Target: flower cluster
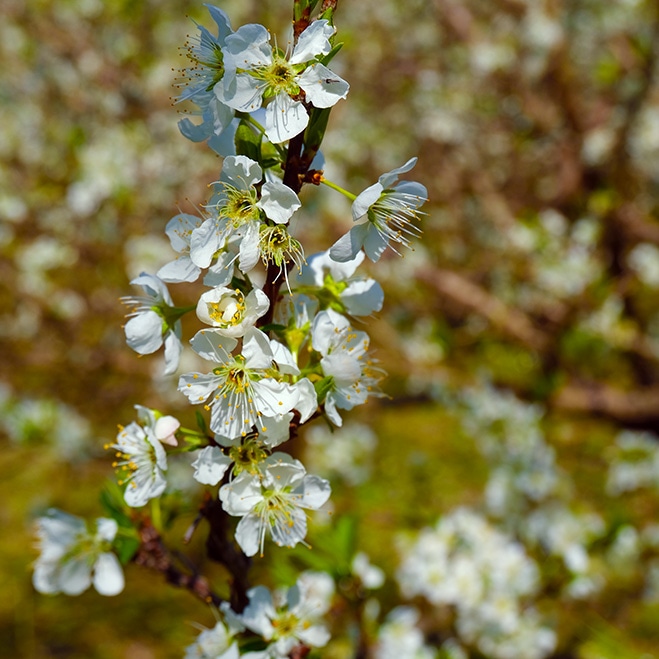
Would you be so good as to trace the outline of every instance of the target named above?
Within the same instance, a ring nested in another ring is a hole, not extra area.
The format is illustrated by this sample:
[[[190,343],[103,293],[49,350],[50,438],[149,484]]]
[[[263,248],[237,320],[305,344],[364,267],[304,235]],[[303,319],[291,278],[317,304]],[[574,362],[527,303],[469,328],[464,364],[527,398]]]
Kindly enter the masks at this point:
[[[456,627],[461,639],[476,646],[485,656],[502,659],[512,656],[531,659],[540,659],[547,656],[553,651],[556,641],[554,632],[544,626],[535,610],[523,608],[521,600],[537,592],[539,585],[537,565],[525,554],[523,547],[497,530],[478,514],[468,509],[459,509],[440,520],[434,528],[423,529],[415,541],[403,546],[403,559],[397,576],[403,593],[408,597],[421,595],[434,605],[452,605],[457,613]]]
[[[248,557],[265,555],[267,541],[290,548],[306,543],[309,511],[318,511],[330,499],[330,481],[311,473],[284,448],[303,425],[322,416],[330,428],[342,426],[344,413],[378,395],[384,374],[371,352],[369,334],[355,325],[382,309],[384,294],[376,280],[356,272],[366,257],[376,262],[388,247],[410,246],[427,192],[422,184],[398,179],[414,167],[416,158],[385,174],[359,195],[343,190],[313,169],[332,107],[347,96],[349,84],[328,67],[341,46],[334,43],[333,8],[324,4],[316,19],[296,22],[295,39],[282,51],[263,25],[249,24],[234,30],[222,9],[208,6],[217,29],[212,32],[201,26],[185,47],[191,64],[183,69],[178,100],[202,118],[199,124],[186,117],[178,124],[183,135],[223,155],[221,170],[198,213],[178,212],[164,228],[176,256],[153,274],[144,271],[130,282],[143,289],[143,294],[121,298],[130,309],[124,329],[128,346],[141,355],[151,355],[164,346],[165,375],[178,375],[177,391],[193,405],[198,428],[183,428],[176,417],[137,405],[137,420],[120,427],[115,442],[106,446],[115,452],[116,495],[106,507],[123,524],[135,523],[134,546],[122,545],[121,559],[129,560],[139,548],[139,563],[162,565],[148,556],[164,531],[161,509],[180,486],[171,484],[169,465],[176,454],[188,454],[188,481],[211,489],[200,508],[212,526],[214,558],[225,564],[238,584],[231,601],[242,601],[244,611],[220,607],[221,619],[214,628],[203,631],[187,652],[188,657],[284,659],[296,648],[324,647],[330,635],[319,619],[328,609],[335,582],[326,574],[304,577],[284,594],[246,585]],[[80,525],[54,518],[41,522],[42,550],[34,580],[43,591],[79,592],[92,578],[98,590],[107,594],[120,590],[112,544],[118,522],[99,519],[97,535],[86,534]],[[292,229],[302,220],[300,191],[305,183],[324,184],[352,200],[353,228],[328,249],[308,257]],[[378,588],[385,577],[364,555],[356,554],[352,571],[361,588]],[[187,303],[176,305],[167,285],[182,284]],[[183,340],[186,314],[194,328],[189,343]],[[174,567],[165,566],[170,581]]]

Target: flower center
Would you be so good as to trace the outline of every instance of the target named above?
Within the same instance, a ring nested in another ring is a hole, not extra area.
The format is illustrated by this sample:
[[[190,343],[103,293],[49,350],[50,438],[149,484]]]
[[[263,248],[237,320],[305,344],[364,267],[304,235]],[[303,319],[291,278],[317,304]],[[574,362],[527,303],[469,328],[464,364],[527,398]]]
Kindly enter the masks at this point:
[[[266,265],[273,263],[280,268],[289,262],[293,262],[297,267],[300,270],[304,261],[304,257],[302,245],[289,234],[285,226],[279,224],[275,226],[263,225],[260,229],[259,242],[259,246],[263,261]]]
[[[229,454],[234,463],[234,474],[237,475],[243,471],[246,471],[251,474],[256,475],[260,473],[259,464],[266,459],[268,453],[257,439],[248,439],[241,445],[230,448]]]
[[[271,621],[275,631],[274,636],[274,640],[294,635],[300,624],[300,620],[294,613],[288,612],[282,612],[279,616]]]
[[[295,79],[297,73],[293,66],[280,55],[274,54],[272,63],[255,71],[255,76],[265,82],[264,98],[274,97],[281,93],[285,93],[291,96],[295,96],[300,93],[300,87],[296,84]]]
[[[258,200],[254,189],[247,190],[237,188],[228,184],[224,184],[224,190],[226,197],[226,201],[223,206],[219,209],[219,216],[230,219],[235,229],[250,221],[258,220],[260,216],[260,211],[256,204]]]
[[[209,318],[215,323],[221,327],[228,327],[237,325],[242,321],[245,311],[245,306],[244,295],[239,290],[235,290],[235,295],[228,295],[224,296],[217,302],[208,302],[207,305]]]

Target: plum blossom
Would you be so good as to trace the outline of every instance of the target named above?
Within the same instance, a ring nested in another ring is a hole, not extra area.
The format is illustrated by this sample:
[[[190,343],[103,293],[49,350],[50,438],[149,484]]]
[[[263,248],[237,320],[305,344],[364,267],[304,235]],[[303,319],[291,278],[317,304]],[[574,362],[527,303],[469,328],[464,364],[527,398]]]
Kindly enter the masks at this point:
[[[186,42],[187,56],[193,65],[182,70],[182,80],[178,85],[183,89],[176,102],[193,101],[198,107],[202,120],[201,124],[195,124],[187,117],[181,120],[178,125],[182,135],[194,142],[208,141],[208,145],[220,155],[227,155],[231,141],[224,139],[226,133],[233,133],[230,128],[234,119],[234,110],[219,100],[214,91],[215,86],[219,83],[224,75],[224,57],[222,51],[226,38],[233,33],[228,16],[220,9],[211,5],[206,5],[217,26],[217,37],[201,25],[197,25],[199,35],[191,38]]]
[[[352,205],[353,220],[357,221],[366,215],[367,221],[354,226],[331,247],[330,256],[334,261],[345,262],[353,259],[362,248],[371,261],[377,262],[388,245],[396,251],[390,243],[397,243],[409,248],[411,240],[409,236],[416,236],[421,232],[413,223],[419,216],[418,208],[428,200],[427,189],[421,183],[410,181],[397,182],[398,176],[411,170],[417,162],[417,158],[412,158],[402,166],[380,176],[378,181],[358,195]]]
[[[285,593],[279,592],[273,597],[269,590],[261,585],[248,591],[249,603],[241,615],[240,618],[245,627],[262,636],[269,644],[265,651],[258,655],[263,659],[285,659],[297,644],[301,643],[311,647],[324,647],[330,639],[330,634],[321,622],[320,618],[326,610],[308,588],[299,581]]]
[[[218,332],[226,336],[237,338],[243,336],[247,329],[254,326],[257,320],[266,313],[270,304],[268,298],[262,290],[255,288],[245,296],[238,288],[234,290],[221,286],[213,289],[201,295],[197,307],[197,315],[200,320],[217,328]]]
[[[253,556],[259,551],[263,555],[266,534],[270,533],[276,545],[292,547],[303,540],[306,535],[307,525],[305,509],[318,510],[330,496],[330,482],[316,476],[308,475],[302,463],[286,454],[278,452],[271,455],[263,462],[260,474],[254,475],[245,470],[228,484],[221,486],[219,495],[224,508],[230,515],[242,517],[236,531],[236,540],[247,556]]]
[[[169,237],[172,248],[180,255],[174,260],[164,265],[158,270],[157,275],[162,281],[174,283],[197,281],[202,269],[194,263],[191,257],[191,236],[193,231],[203,223],[205,219],[186,213],[179,213],[169,220],[165,229],[165,233]]]
[[[181,424],[172,416],[157,416],[153,410],[140,406],[136,406],[140,423],[132,422],[118,433],[116,443],[108,447],[116,450],[116,460],[114,465],[121,477],[120,484],[127,484],[124,496],[126,503],[133,508],[145,505],[149,500],[162,494],[166,486],[165,472],[167,471],[167,460],[163,444],[177,445],[174,434]]]
[[[195,469],[193,477],[200,483],[213,486],[220,482],[229,468],[233,465],[232,473],[235,477],[245,470],[254,475],[261,473],[261,465],[269,455],[271,449],[289,439],[290,435],[290,423],[294,415],[290,412],[275,418],[261,417],[263,427],[243,438],[235,438],[229,439],[216,434],[215,441],[226,449],[228,453],[218,446],[208,446],[200,450],[192,465]]]
[[[320,364],[326,380],[320,386],[326,393],[324,404],[327,417],[337,426],[342,426],[342,420],[336,408],[348,410],[365,402],[369,395],[378,395],[377,386],[383,375],[376,363],[368,354],[369,337],[365,332],[353,330],[347,318],[330,309],[319,313],[314,320],[312,328],[312,348],[321,354]]]
[[[236,633],[245,630],[236,615],[223,606],[223,610],[227,616],[227,624],[219,620],[212,629],[203,629],[193,644],[187,647],[184,659],[239,659],[241,655],[235,637]]]
[[[266,107],[265,134],[272,143],[281,143],[294,137],[305,129],[309,121],[309,116],[300,95],[304,93],[306,101],[318,108],[329,108],[348,95],[349,84],[318,61],[323,56],[329,54],[332,48],[330,38],[334,33],[334,27],[325,19],[312,22],[300,35],[297,43],[288,58],[278,49],[273,49],[269,42],[270,34],[264,26],[253,24],[245,25],[226,38],[224,52],[226,71],[221,84],[214,88],[219,99],[228,106],[238,111],[251,113],[261,108],[265,100],[269,101]]]
[[[260,195],[256,187],[263,179],[263,170],[258,163],[244,155],[225,157],[220,178],[216,185],[216,191],[209,203],[209,207],[216,209],[217,215],[209,218],[192,231],[190,238],[190,252],[192,261],[201,268],[208,267],[218,250],[230,247],[229,243],[232,239],[238,242],[238,267],[243,273],[250,272],[262,257],[261,245],[262,241],[261,234],[264,218],[278,226],[287,223],[301,204],[295,192],[279,181],[266,181],[260,187]],[[280,231],[287,233],[284,227]]]
[[[344,262],[338,262],[332,259],[329,250],[311,255],[292,283],[292,290],[319,297],[323,308],[330,307],[338,311],[343,311],[354,316],[366,316],[381,310],[384,299],[384,293],[379,283],[371,278],[354,276],[355,271],[365,258],[364,253],[360,251],[351,259]],[[309,287],[315,287],[315,291]]]
[[[96,532],[90,532],[84,520],[55,509],[49,509],[45,515],[37,520],[37,534],[41,553],[35,564],[33,576],[33,585],[38,592],[45,594],[53,594],[62,592],[68,595],[78,595],[93,585],[100,594],[110,596],[120,593],[124,587],[124,578],[121,566],[111,548],[118,529],[117,523],[114,519],[102,518],[96,519]]]
[[[142,272],[138,277],[132,280],[130,284],[142,286],[147,295],[141,296],[125,296],[120,299],[130,308],[129,319],[124,328],[127,343],[133,350],[142,355],[154,353],[164,344],[165,374],[170,375],[176,371],[182,350],[180,317],[185,311],[174,306],[167,287],[158,277]]]
[[[262,417],[276,417],[289,412],[298,405],[306,409],[316,402],[309,402],[309,389],[302,384],[304,379],[294,385],[280,379],[287,374],[300,374],[291,355],[282,344],[269,340],[265,334],[256,328],[249,328],[243,338],[242,354],[234,356],[230,353],[238,345],[235,338],[224,336],[216,329],[200,330],[191,341],[192,348],[201,356],[218,364],[210,374],[191,373],[180,376],[178,389],[187,396],[191,403],[206,403],[211,412],[210,428],[214,432],[229,439],[245,436],[255,426],[262,429],[266,427]]]

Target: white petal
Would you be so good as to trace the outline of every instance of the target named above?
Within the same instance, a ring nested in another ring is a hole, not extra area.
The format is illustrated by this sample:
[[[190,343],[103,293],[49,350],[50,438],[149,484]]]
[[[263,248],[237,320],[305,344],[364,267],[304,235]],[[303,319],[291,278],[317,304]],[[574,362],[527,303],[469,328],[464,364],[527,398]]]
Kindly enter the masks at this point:
[[[218,224],[213,218],[209,218],[200,226],[194,229],[191,235],[190,242],[190,257],[193,263],[201,268],[208,268],[216,251],[222,247],[223,243],[223,239]]]
[[[124,493],[124,499],[127,505],[131,507],[142,507],[151,499],[160,496],[165,490],[167,483],[161,473],[152,471],[148,472],[138,470],[129,483]]]
[[[330,37],[335,33],[335,29],[326,19],[323,19],[312,22],[300,35],[298,41],[289,60],[291,64],[297,64],[309,61],[320,55],[327,55],[331,50]]]
[[[97,536],[109,542],[113,541],[118,530],[118,525],[115,519],[109,518],[99,518],[96,520]]]
[[[352,226],[351,230],[334,243],[330,250],[330,256],[334,261],[341,262],[346,262],[355,258],[361,249],[367,236],[369,222],[360,225]]]
[[[138,285],[142,287],[148,295],[154,299],[154,302],[158,302],[163,301],[172,306],[172,300],[166,285],[161,279],[156,276],[143,272],[132,280],[130,281],[131,285]]]
[[[164,340],[165,348],[164,352],[165,364],[164,375],[171,375],[177,370],[183,346],[181,342],[180,335],[181,331],[180,322],[177,322],[177,332],[171,330],[166,333]]]
[[[221,364],[227,362],[230,354],[237,345],[237,339],[225,336],[214,329],[202,329],[190,340],[193,349],[203,358]]]
[[[218,377],[211,373],[207,374],[191,373],[180,376],[178,384],[178,391],[186,395],[189,400],[192,404],[198,404],[207,400],[216,389],[219,381]]]
[[[245,363],[248,369],[266,369],[272,366],[273,356],[270,339],[260,330],[256,328],[250,328],[245,334],[243,345],[242,353],[245,358]]]
[[[352,315],[359,316],[367,316],[374,312],[382,309],[384,298],[384,293],[382,288],[378,282],[369,278],[368,279],[358,280],[349,283],[347,287],[340,296],[341,300],[345,305],[347,312]]]
[[[163,266],[157,271],[157,276],[166,282],[176,283],[185,282],[191,282],[196,281],[199,276],[201,269],[192,262],[189,255],[185,254],[178,257],[174,260]]]
[[[272,61],[272,49],[269,43],[270,36],[268,31],[264,26],[257,24],[247,24],[242,26],[232,34],[227,36],[225,40],[225,65],[235,66],[239,68],[248,68],[266,65]]]
[[[349,84],[344,80],[320,63],[310,65],[297,79],[298,84],[304,91],[308,100],[317,108],[326,108],[334,106],[340,99],[345,99],[349,91]]]
[[[157,439],[161,442],[173,446],[177,446],[178,442],[174,436],[176,432],[180,427],[180,423],[179,420],[172,416],[167,415],[159,418],[156,422],[154,428],[154,432]]]
[[[163,340],[162,334],[163,320],[161,316],[155,311],[150,310],[138,314],[130,319],[126,324],[124,328],[127,344],[136,352],[143,355],[150,354],[156,351],[162,346]]]
[[[197,458],[191,465],[196,469],[192,477],[200,483],[213,486],[219,484],[232,461],[218,447],[210,446],[200,450]]]
[[[56,563],[47,563],[37,562],[32,577],[32,582],[35,589],[42,594],[54,594],[60,592]]]
[[[235,537],[237,542],[246,556],[253,556],[259,551],[260,531],[262,523],[259,517],[248,514],[241,519],[236,529]]]
[[[301,499],[299,505],[305,508],[316,510],[326,503],[331,494],[331,488],[328,481],[315,475],[306,475],[301,484],[296,487],[293,492],[301,495]]]
[[[190,119],[186,117],[178,122],[178,128],[182,135],[193,142],[201,142],[209,138],[209,128],[208,121],[198,125],[194,124]]]
[[[294,508],[290,511],[290,515],[284,524],[268,526],[273,540],[279,546],[293,547],[306,537],[307,530],[307,516],[301,508]]]
[[[273,340],[270,343],[274,359],[278,366],[281,373],[293,375],[299,375],[300,372],[294,357],[289,349],[279,341]]]
[[[242,239],[240,243],[239,262],[238,267],[244,273],[251,271],[256,265],[260,259],[259,242],[259,228],[260,224],[257,220],[253,222],[249,222],[241,229],[242,235]]]
[[[218,35],[217,39],[221,44],[232,32],[229,18],[225,12],[217,7],[209,4],[205,5],[218,27]]]
[[[244,155],[226,157],[222,166],[221,181],[226,181],[241,189],[248,190],[255,184],[261,181],[263,174],[262,169],[257,162]]]
[[[287,93],[280,93],[274,98],[266,108],[266,118],[265,129],[266,135],[271,142],[276,143],[281,143],[294,137],[303,131],[307,126],[309,119],[307,112],[303,104],[299,101],[295,101],[289,97]]]
[[[65,562],[60,568],[58,577],[59,579],[60,590],[67,595],[77,595],[88,589],[91,584],[91,568],[84,558],[75,558]]]
[[[254,400],[254,404],[256,408],[262,415],[271,417],[290,412],[294,407],[298,400],[298,396],[293,385],[283,382],[278,382],[271,378],[265,378],[257,382],[253,382]]]
[[[219,101],[223,103],[237,111],[244,112],[255,112],[262,106],[263,83],[255,78],[248,74],[233,74],[229,72],[224,77],[222,81],[215,86],[215,93]]]
[[[99,594],[107,596],[113,596],[118,594],[123,590],[125,585],[123,572],[120,564],[114,553],[106,552],[99,555],[94,565],[93,584]]]
[[[366,234],[363,246],[364,251],[369,259],[374,262],[377,262],[389,244],[388,238],[386,237],[377,230],[374,225],[369,222],[364,225],[359,225],[353,228],[353,230],[359,228],[359,226],[366,226]]]
[[[288,440],[290,436],[290,422],[293,417],[292,412],[275,417],[261,417],[262,428],[265,427],[265,430],[261,429],[259,435],[260,440],[267,446],[271,448],[276,446]]]
[[[352,205],[352,212],[353,220],[355,221],[364,216],[368,210],[380,197],[384,189],[381,183],[378,182],[372,185],[359,194]]]
[[[184,213],[180,213],[170,219],[166,226],[165,231],[170,240],[172,248],[177,252],[183,252],[189,248],[191,232],[204,221],[196,216]]]
[[[398,175],[410,171],[416,164],[418,158],[413,157],[400,167],[392,170],[380,176],[379,181],[383,188],[385,189],[391,188],[398,178]]]
[[[303,378],[294,385],[298,399],[295,407],[301,414],[300,423],[304,423],[315,413],[318,408],[317,395],[314,386],[308,378]]]
[[[282,224],[287,223],[294,213],[301,207],[301,203],[296,193],[287,186],[281,183],[272,181],[268,181],[262,187],[262,195],[260,200],[257,204],[265,213],[267,217],[277,223]]]
[[[222,503],[224,510],[229,514],[235,516],[245,516],[257,503],[263,499],[260,482],[258,476],[254,476],[246,472],[243,472],[231,482],[222,486],[219,493],[219,497]]]
[[[342,427],[342,419],[337,410],[332,393],[331,391],[327,396],[325,402],[325,413],[328,419],[338,427]]]

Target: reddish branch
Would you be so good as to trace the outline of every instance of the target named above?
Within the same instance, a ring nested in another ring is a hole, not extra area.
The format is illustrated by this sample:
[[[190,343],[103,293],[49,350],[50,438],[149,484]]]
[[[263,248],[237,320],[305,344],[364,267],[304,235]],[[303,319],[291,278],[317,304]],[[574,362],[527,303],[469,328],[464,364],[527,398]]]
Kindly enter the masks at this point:
[[[252,560],[236,547],[235,543],[230,539],[232,530],[229,523],[229,517],[222,507],[218,498],[208,498],[204,503],[200,513],[209,521],[210,531],[206,543],[207,552],[210,559],[223,564],[231,575],[230,590],[231,594],[230,599],[231,608],[238,613],[242,612],[248,603],[247,593],[249,586],[248,573]]]
[[[188,574],[175,565],[173,555],[164,544],[160,535],[149,519],[144,518],[138,530],[141,544],[132,561],[137,564],[162,573],[168,583],[187,590],[206,603],[218,606],[223,600],[212,591],[206,578],[195,572]]]

